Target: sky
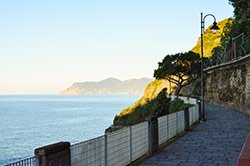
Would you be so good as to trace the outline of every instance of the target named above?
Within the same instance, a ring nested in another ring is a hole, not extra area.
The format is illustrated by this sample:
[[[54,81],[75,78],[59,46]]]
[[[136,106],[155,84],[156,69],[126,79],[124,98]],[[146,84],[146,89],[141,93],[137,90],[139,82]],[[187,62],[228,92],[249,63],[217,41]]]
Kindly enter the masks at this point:
[[[123,80],[134,78],[140,78],[144,77],[153,78],[154,69],[158,68],[158,63],[168,54],[189,51],[195,45],[200,34],[200,13],[215,15],[217,21],[233,16],[233,7],[225,0],[153,0],[40,0],[7,0],[0,0],[0,94],[58,94],[61,90],[65,89],[75,82],[94,81],[99,81],[111,77]],[[205,21],[206,27],[213,22],[213,18],[207,17]]]

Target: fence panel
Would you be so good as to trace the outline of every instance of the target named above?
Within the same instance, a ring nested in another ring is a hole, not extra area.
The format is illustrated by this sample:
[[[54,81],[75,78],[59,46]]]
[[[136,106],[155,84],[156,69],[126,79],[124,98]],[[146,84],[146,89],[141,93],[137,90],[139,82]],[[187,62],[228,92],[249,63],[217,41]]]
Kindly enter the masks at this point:
[[[196,106],[193,106],[193,125],[196,121]]]
[[[139,124],[131,126],[131,130],[132,148],[132,161],[133,161],[142,156],[148,152],[148,122],[144,122]]]
[[[189,108],[189,114],[190,126],[196,122],[197,120],[198,122],[199,114],[198,109],[198,105],[196,105]]]
[[[194,106],[195,112],[194,110],[195,117],[195,121],[196,123],[199,119],[199,109],[198,105],[196,105]]]
[[[168,125],[169,129],[168,127],[169,131],[169,139],[174,137],[177,133],[177,131],[176,126],[177,128],[176,121],[176,113],[171,113],[173,114],[169,114],[168,117]]]
[[[71,146],[71,165],[74,166],[88,166],[105,165],[105,140],[104,136],[102,136],[90,140],[75,144]]]
[[[130,132],[129,128],[125,128],[114,132],[112,132],[109,134],[107,134],[107,161],[109,166],[113,165],[115,166],[119,166],[126,165],[130,163]]]
[[[158,120],[158,139],[159,145],[168,140],[168,115],[164,115],[166,116],[159,117]]]
[[[198,120],[198,116],[197,115],[198,109],[196,108],[199,108],[195,105],[194,107],[193,105],[193,123],[194,123]]]
[[[35,156],[30,158],[29,158],[18,161],[10,164],[4,166],[39,166],[39,162],[37,158]]]
[[[177,121],[177,125],[178,123],[177,128],[177,133],[179,133],[183,131],[184,131],[185,126],[184,119],[184,111],[180,111],[178,112],[177,113],[177,118],[178,116]]]

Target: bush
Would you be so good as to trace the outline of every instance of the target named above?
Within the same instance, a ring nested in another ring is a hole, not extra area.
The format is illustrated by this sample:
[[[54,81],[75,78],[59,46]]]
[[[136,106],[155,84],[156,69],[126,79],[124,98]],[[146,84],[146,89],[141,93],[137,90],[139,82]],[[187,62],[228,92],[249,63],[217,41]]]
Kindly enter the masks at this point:
[[[114,125],[123,126],[128,126],[132,125],[145,121],[146,117],[148,117],[152,115],[161,116],[165,115],[169,113],[169,108],[170,98],[167,97],[167,90],[165,87],[157,96],[156,98],[149,101],[146,104],[142,105],[137,105],[133,110],[133,111],[128,114],[125,114],[121,116],[116,116],[114,120]]]
[[[171,99],[167,97],[167,90],[165,87],[157,96],[155,99],[153,99],[142,105],[140,104],[133,108],[133,111],[128,114],[118,115],[114,118],[114,120],[113,124],[116,126],[129,126],[145,121],[146,117],[148,117],[154,115],[158,117],[160,116],[164,116],[164,115],[180,111],[188,107],[193,106],[190,104],[185,104],[183,100],[176,98],[175,100],[171,101]]]
[[[176,98],[170,102],[169,105],[169,113],[172,113],[180,111],[186,109],[184,108],[188,108],[192,106],[192,104],[188,104],[184,103],[184,101],[178,98]]]

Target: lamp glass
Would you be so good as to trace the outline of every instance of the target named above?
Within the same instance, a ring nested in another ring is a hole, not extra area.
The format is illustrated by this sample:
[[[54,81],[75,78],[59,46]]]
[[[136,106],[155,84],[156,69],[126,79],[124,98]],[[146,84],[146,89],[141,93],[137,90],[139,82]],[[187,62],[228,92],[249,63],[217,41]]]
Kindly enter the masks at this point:
[[[213,34],[216,34],[217,30],[218,29],[212,29]]]
[[[214,22],[212,27],[210,28],[214,34],[218,31],[217,30],[221,29],[218,27],[216,22]]]

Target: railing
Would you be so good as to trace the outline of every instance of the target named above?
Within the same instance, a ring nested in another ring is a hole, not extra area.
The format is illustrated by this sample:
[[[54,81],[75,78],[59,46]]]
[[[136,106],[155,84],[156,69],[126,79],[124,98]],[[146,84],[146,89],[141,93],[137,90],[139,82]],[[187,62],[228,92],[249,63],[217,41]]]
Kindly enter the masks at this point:
[[[189,118],[190,126],[196,122],[199,118],[199,112],[197,111],[198,109],[198,105],[196,105],[194,106],[189,108]]]
[[[126,165],[130,163],[148,152],[148,123],[143,121],[143,123],[137,124],[105,135],[100,137],[79,143],[71,146],[71,162],[72,166],[85,165],[91,166],[100,165],[114,165],[118,166]]]
[[[131,155],[132,160],[130,161],[134,161],[140,157],[148,152],[148,134],[149,136],[148,129],[148,122],[144,122],[130,127],[131,129],[131,135],[132,142],[131,140],[132,146],[132,157]]]
[[[149,140],[150,136],[149,125],[147,121],[142,123],[138,124],[112,132],[101,137],[73,145],[71,147],[71,158],[72,166],[83,165],[112,165],[121,166],[126,165],[131,163],[142,156],[147,155],[149,150]],[[160,145],[166,142],[180,133],[184,131],[185,127],[185,118],[184,111],[180,111],[175,113],[169,114],[158,118],[158,141]],[[196,99],[181,97],[187,103],[196,104],[188,109],[190,126],[199,120],[198,106],[196,103]]]
[[[215,66],[238,60],[246,56],[250,53],[249,46],[250,42],[248,38],[248,40],[245,40],[244,33],[242,33],[237,36],[232,38],[232,41],[231,48],[228,50],[225,49],[227,47],[225,44],[224,49],[224,50],[220,49],[220,51],[216,52],[210,59],[205,61],[204,63],[204,67],[207,68],[214,66]]]
[[[29,158],[18,161],[7,165],[5,166],[39,166],[39,164],[38,160],[35,156],[30,158]]]
[[[71,149],[71,164],[72,166],[85,165],[104,165],[105,161],[105,138],[106,137],[102,136],[93,139],[72,145],[70,149]]]
[[[120,166],[127,165],[131,163],[141,157],[150,153],[150,149],[152,149],[151,144],[155,136],[152,137],[153,129],[150,125],[155,124],[157,125],[157,135],[155,139],[157,139],[158,145],[156,146],[163,144],[185,130],[187,127],[186,125],[190,126],[199,120],[199,112],[197,103],[195,99],[190,98],[180,97],[186,103],[195,104],[184,112],[184,110],[163,116],[156,119],[156,123],[151,123],[147,121],[128,127],[112,132],[96,138],[75,144],[70,146],[70,153],[69,160],[72,166],[97,166],[95,165],[106,166],[113,165]],[[8,166],[38,166],[39,164],[38,160],[42,161],[41,158],[37,159],[37,157],[33,157],[7,165]]]
[[[181,112],[178,112],[163,116],[158,118],[158,122],[159,140],[159,145],[167,141],[183,131],[184,131],[184,111],[179,111]]]

